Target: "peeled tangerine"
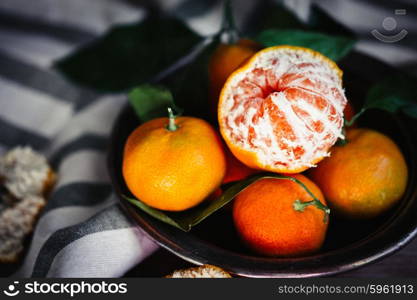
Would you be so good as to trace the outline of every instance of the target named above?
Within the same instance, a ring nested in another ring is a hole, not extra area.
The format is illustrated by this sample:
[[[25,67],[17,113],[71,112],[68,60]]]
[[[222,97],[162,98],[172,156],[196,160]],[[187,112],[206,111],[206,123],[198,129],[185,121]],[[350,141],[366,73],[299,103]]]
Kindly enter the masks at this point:
[[[277,46],[264,49],[253,56],[249,61],[230,76],[224,86],[219,99],[218,115],[221,133],[232,153],[241,161],[249,167],[280,173],[299,173],[313,166],[329,154],[328,151],[338,138],[342,138],[343,111],[347,102],[342,85],[342,72],[333,61],[310,49],[288,46]]]

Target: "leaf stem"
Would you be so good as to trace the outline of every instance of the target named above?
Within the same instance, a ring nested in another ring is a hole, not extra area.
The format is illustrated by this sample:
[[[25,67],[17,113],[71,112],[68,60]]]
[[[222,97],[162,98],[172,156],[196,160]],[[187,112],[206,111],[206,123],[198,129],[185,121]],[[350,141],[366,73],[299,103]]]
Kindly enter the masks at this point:
[[[224,43],[229,44],[235,44],[238,40],[239,35],[236,27],[235,20],[233,14],[233,12],[231,0],[225,0],[224,3],[223,16],[222,25],[220,31],[220,37]]]
[[[327,223],[328,221],[328,217],[330,213],[330,209],[325,205],[321,203],[318,199],[314,198],[313,200],[305,202],[302,202],[298,199],[294,201],[293,206],[294,210],[298,211],[303,212],[306,207],[312,205],[319,209],[324,211],[325,215],[324,216],[324,222]]]
[[[351,120],[347,121],[345,118],[344,122],[344,126],[346,127],[349,127],[353,125],[356,121],[367,109],[368,108],[362,107],[364,108],[360,108],[362,109],[352,117]]]
[[[302,212],[304,208],[310,205],[314,205],[315,206],[319,209],[323,210],[325,213],[323,221],[326,223],[328,222],[328,217],[330,213],[330,209],[325,205],[320,202],[312,192],[308,189],[306,185],[296,178],[284,175],[273,175],[275,176],[268,175],[270,176],[265,176],[262,178],[273,178],[290,180],[296,183],[302,187],[313,199],[313,200],[305,202],[302,202],[298,199],[294,201],[293,206],[294,210]]]
[[[169,122],[166,128],[170,131],[175,131],[179,128],[178,127],[175,122],[177,116],[174,113],[171,107],[168,107],[168,112]]]
[[[342,146],[346,145],[349,141],[347,140],[345,135],[346,131],[346,128],[352,126],[356,121],[367,109],[366,107],[362,107],[361,110],[352,117],[351,120],[347,121],[348,120],[344,119],[344,124],[342,130],[342,132],[345,137],[345,139],[343,139],[339,138],[336,144],[338,146]]]

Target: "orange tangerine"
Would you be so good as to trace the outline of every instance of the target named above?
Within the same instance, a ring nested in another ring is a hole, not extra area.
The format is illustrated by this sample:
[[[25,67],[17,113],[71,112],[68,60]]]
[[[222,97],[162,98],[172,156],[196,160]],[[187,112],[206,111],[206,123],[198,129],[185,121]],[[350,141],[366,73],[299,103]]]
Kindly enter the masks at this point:
[[[227,164],[225,177],[223,179],[222,184],[224,184],[245,179],[252,175],[260,172],[259,170],[250,168],[249,167],[245,165],[236,158],[234,156],[230,151],[231,150],[226,149],[225,151],[226,157],[226,166]]]
[[[324,241],[327,228],[327,224],[324,220],[324,212],[314,206],[308,206],[302,211],[296,211],[294,207],[294,201],[308,202],[313,198],[298,184],[289,180],[264,178],[257,181],[241,192],[234,201],[233,212],[233,217],[236,228],[243,241],[254,251],[261,254],[271,256],[298,256],[308,254],[319,250]],[[292,176],[302,182],[315,196],[322,204],[326,204],[320,189],[311,181],[303,175],[297,174]]]
[[[348,129],[346,134],[347,142],[344,146],[334,146],[331,150],[331,156],[322,161],[318,166],[310,171],[311,178],[319,185],[332,209],[341,215],[352,218],[369,218],[377,216],[386,211],[400,200],[405,191],[408,178],[408,169],[404,158],[398,146],[388,137],[374,130],[360,128],[362,129]]]
[[[347,101],[342,86],[342,72],[332,60],[310,49],[290,46],[277,46],[264,49],[258,52],[247,62],[229,77],[221,92],[218,109],[218,119],[222,136],[235,157],[250,167],[280,173],[299,173],[313,166],[328,155],[328,149],[342,136],[343,118],[343,111]]]
[[[179,117],[175,120],[172,115],[170,118],[160,118],[149,121],[136,128],[129,136],[124,149],[123,164],[123,175],[126,183],[131,192],[140,200],[152,207],[163,210],[174,211],[181,211],[192,207],[200,203],[219,187],[225,174],[226,166],[226,160],[221,139],[212,126],[202,119],[191,117]]]

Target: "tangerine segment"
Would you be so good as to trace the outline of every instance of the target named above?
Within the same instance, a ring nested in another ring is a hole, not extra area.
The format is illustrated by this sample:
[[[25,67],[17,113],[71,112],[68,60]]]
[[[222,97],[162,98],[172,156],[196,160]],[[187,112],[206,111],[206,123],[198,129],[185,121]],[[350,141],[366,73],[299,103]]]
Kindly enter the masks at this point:
[[[253,56],[246,64],[231,75],[224,86],[219,99],[218,115],[221,133],[230,149],[237,158],[250,167],[276,172],[297,173],[311,167],[328,155],[328,149],[342,136],[343,110],[347,102],[342,85],[342,72],[333,61],[310,49],[288,46],[278,46],[264,49]]]

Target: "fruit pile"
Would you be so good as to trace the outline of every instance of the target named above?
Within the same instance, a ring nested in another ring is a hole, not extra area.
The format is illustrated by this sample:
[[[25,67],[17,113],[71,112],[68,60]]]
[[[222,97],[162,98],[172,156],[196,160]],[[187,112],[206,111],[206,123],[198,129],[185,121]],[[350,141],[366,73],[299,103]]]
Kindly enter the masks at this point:
[[[334,62],[320,53],[308,48],[289,46],[276,46],[263,49],[252,41],[241,40],[231,44],[221,44],[211,57],[208,69],[211,88],[211,108],[213,123],[198,118],[177,116],[170,107],[168,117],[153,119],[142,124],[131,133],[125,145],[122,170],[125,181],[132,194],[149,207],[170,212],[186,211],[222,195],[224,186],[257,176],[248,186],[244,186],[233,198],[233,218],[236,230],[245,244],[256,253],[268,256],[302,256],[319,250],[325,240],[330,211],[341,218],[356,219],[370,219],[385,213],[400,200],[406,189],[408,173],[406,162],[398,146],[388,137],[374,130],[352,126],[354,112],[345,95],[342,79],[342,72]],[[276,177],[267,174],[283,174]]]

